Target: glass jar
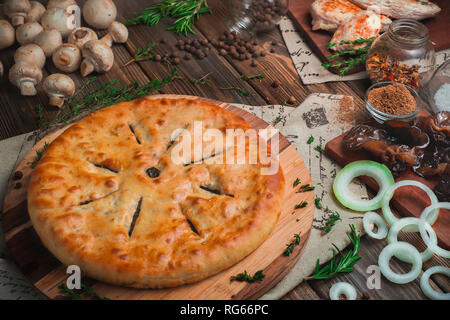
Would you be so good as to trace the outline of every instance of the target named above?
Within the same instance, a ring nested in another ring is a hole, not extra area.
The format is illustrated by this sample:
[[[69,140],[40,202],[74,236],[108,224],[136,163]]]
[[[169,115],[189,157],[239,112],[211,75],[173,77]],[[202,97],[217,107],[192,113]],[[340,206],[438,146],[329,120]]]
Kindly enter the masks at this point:
[[[256,36],[257,33],[270,31],[274,29],[283,16],[287,14],[289,0],[227,0],[226,2],[231,14],[226,19],[226,26],[230,32],[235,32],[243,38],[247,39]]]
[[[446,61],[438,68],[429,82],[427,86],[427,100],[434,112],[446,111],[450,111],[450,59]]]
[[[421,23],[415,20],[407,19],[398,19],[391,23],[387,31],[376,39],[373,43],[367,54],[366,61],[366,69],[372,82],[375,83],[382,81],[394,81],[402,83],[416,90],[422,89],[430,79],[435,69],[435,53],[428,36],[428,29]]]

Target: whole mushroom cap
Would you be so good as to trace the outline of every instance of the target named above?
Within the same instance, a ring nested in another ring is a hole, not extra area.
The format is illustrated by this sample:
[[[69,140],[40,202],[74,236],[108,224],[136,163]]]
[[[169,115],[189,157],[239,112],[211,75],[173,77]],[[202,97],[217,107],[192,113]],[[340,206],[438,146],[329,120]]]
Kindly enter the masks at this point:
[[[43,27],[37,22],[29,22],[19,26],[16,30],[16,38],[19,43],[19,44],[24,45],[30,43],[32,43],[39,33],[43,31]]]
[[[14,44],[15,40],[15,32],[13,26],[6,20],[0,20],[0,50],[7,48]]]
[[[110,46],[112,46],[112,42],[119,43],[125,43],[128,39],[128,31],[127,27],[123,24],[119,22],[115,21],[113,21],[108,28],[108,34],[101,39],[108,44]]]
[[[88,0],[84,5],[82,11],[83,17],[87,24],[94,28],[99,29],[107,29],[110,24],[116,19],[117,13],[117,8],[112,0]]]
[[[45,29],[54,29],[58,30],[61,34],[64,39],[69,35],[72,30],[76,28],[76,23],[74,14],[67,13],[64,9],[58,8],[51,8],[46,11],[42,17],[41,20],[42,27]]]
[[[70,97],[74,95],[75,89],[75,85],[72,79],[68,76],[64,74],[59,73],[55,73],[50,75],[44,79],[43,86],[44,91],[48,94],[50,100],[49,103],[51,106],[61,107],[65,99]]]
[[[68,43],[71,43],[76,45],[81,49],[87,41],[94,40],[98,40],[98,37],[95,31],[89,28],[84,27],[80,27],[75,29],[69,34],[69,35],[67,39]]]
[[[87,42],[84,46],[82,50],[82,54],[84,59],[81,65],[81,70],[82,76],[85,76],[94,70],[97,72],[103,73],[108,71],[112,68],[114,61],[114,56],[113,52],[109,46],[100,40],[92,40]]]
[[[47,30],[44,30],[35,38],[34,43],[40,46],[43,50],[46,56],[46,57],[50,57],[56,49],[58,47],[63,43],[62,41],[62,37],[59,31],[55,29],[51,29]]]
[[[46,59],[44,51],[38,45],[34,44],[28,44],[18,48],[14,54],[14,59],[15,63],[24,62],[37,65],[38,67],[42,69],[44,67]]]
[[[31,8],[26,17],[25,18],[25,22],[38,22],[40,21],[42,16],[46,10],[44,6],[39,2],[35,1],[30,1]]]
[[[75,44],[65,43],[57,48],[54,52],[52,56],[52,60],[56,68],[60,70],[68,73],[76,71],[80,67],[81,61],[81,52],[79,48]]]
[[[21,94],[25,96],[29,96],[36,95],[36,91],[35,86],[41,81],[43,76],[42,71],[37,65],[24,62],[20,62],[15,64],[10,68],[9,73],[9,78],[10,82],[16,86],[21,89]]]
[[[29,1],[27,0],[6,0],[4,4],[3,9],[4,13],[11,19],[11,22],[14,27],[16,27],[23,24],[26,16],[27,14],[31,9],[31,5]]]
[[[74,0],[49,0],[47,4],[47,9],[55,8],[59,8],[63,9],[69,13],[74,14],[74,12],[72,11],[66,10],[70,7],[73,6],[77,6],[77,2]]]

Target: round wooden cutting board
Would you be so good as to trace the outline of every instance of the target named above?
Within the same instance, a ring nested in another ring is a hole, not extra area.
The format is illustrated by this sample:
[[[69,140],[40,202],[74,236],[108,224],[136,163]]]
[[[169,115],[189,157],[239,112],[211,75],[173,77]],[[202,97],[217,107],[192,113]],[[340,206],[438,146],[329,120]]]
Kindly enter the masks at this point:
[[[252,253],[238,263],[219,273],[196,283],[168,289],[136,289],[110,285],[83,277],[82,282],[91,286],[99,295],[114,299],[257,299],[278,283],[296,263],[308,239],[312,225],[314,209],[314,192],[295,193],[299,189],[292,186],[297,177],[304,184],[312,184],[310,176],[304,162],[286,138],[279,134],[279,157],[286,181],[283,209],[275,228],[264,243]],[[67,128],[66,127],[45,136],[29,151],[17,168],[23,175],[22,179],[9,181],[3,207],[3,232],[12,257],[27,279],[42,293],[49,298],[65,298],[58,285],[65,283],[68,276],[66,269],[43,245],[34,230],[28,215],[26,192],[33,164],[36,159],[36,152],[42,150],[45,144],[49,144]],[[199,97],[172,95],[154,95],[149,98],[185,98],[196,99],[220,106],[241,116],[255,129],[269,128],[271,126],[259,118],[245,111],[225,103]],[[230,277],[245,271],[252,275],[260,269],[266,275],[262,281],[253,283],[230,281]],[[288,257],[283,254],[287,246],[294,238],[294,234],[300,234],[301,241]],[[304,201],[309,204],[304,208],[295,209],[295,205]],[[19,181],[21,188],[14,188]]]

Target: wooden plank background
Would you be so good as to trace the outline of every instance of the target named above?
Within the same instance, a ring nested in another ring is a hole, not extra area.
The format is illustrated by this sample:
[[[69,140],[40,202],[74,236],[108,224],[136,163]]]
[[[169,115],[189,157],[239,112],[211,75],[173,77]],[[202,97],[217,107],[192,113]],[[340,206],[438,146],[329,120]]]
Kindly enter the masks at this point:
[[[280,104],[293,96],[299,105],[310,93],[317,92],[350,95],[354,97],[355,103],[363,103],[364,92],[370,84],[368,79],[362,80],[310,85],[303,85],[292,62],[279,30],[277,29],[258,37],[260,45],[267,49],[267,55],[257,59],[257,67],[251,67],[251,60],[239,61],[220,56],[214,50],[206,59],[182,61],[178,67],[181,78],[166,86],[160,93],[165,93],[195,95],[232,103],[243,103],[253,105]],[[156,49],[157,53],[170,53],[177,39],[200,39],[206,37],[218,37],[224,30],[224,19],[230,12],[229,0],[208,0],[214,14],[203,15],[195,26],[196,35],[178,36],[166,30],[169,23],[164,21],[153,27],[143,26],[134,26],[129,28],[130,34],[128,42],[124,45],[114,45],[115,62],[113,68],[108,73],[98,76],[99,81],[90,87],[95,87],[104,82],[118,78],[124,84],[138,80],[143,83],[155,77],[161,79],[169,74],[168,68],[163,64],[151,61],[144,61],[122,68],[123,64],[129,61],[138,47],[145,47],[151,40],[157,43]],[[418,285],[418,280],[406,285],[394,285],[382,277],[382,285],[380,290],[368,290],[366,286],[367,275],[366,270],[369,265],[376,265],[379,253],[386,242],[364,237],[361,243],[361,259],[357,264],[354,272],[340,276],[328,281],[306,281],[286,295],[283,299],[328,299],[328,290],[335,281],[349,281],[355,285],[359,293],[368,292],[371,299],[396,299],[425,298]],[[0,81],[0,140],[38,129],[36,106],[40,102],[44,107],[47,103],[47,98],[41,89],[36,97],[21,97],[17,88],[13,87],[5,76]],[[115,0],[118,10],[118,21],[124,22],[157,0]],[[0,52],[0,59],[3,63],[6,71],[12,66],[14,52],[17,46]],[[191,79],[200,77],[211,72],[211,84],[202,86],[192,84]],[[434,276],[432,285],[438,285],[442,291],[449,291],[448,279]],[[254,74],[262,71],[266,77],[261,80],[244,81],[240,79],[242,74]],[[241,87],[249,92],[249,96],[240,96],[236,91],[219,89],[232,86]],[[57,71],[49,60],[44,68],[44,76]],[[57,110],[45,107],[45,117],[50,120],[55,116]],[[408,270],[409,266],[402,264],[395,260],[391,263],[396,270]],[[78,85],[83,81],[78,71],[69,75]],[[433,259],[430,264],[448,264],[448,260]],[[273,54],[269,50],[273,41],[278,43]],[[276,80],[281,84],[278,88],[272,88],[271,83]],[[78,0],[80,6],[85,0]]]

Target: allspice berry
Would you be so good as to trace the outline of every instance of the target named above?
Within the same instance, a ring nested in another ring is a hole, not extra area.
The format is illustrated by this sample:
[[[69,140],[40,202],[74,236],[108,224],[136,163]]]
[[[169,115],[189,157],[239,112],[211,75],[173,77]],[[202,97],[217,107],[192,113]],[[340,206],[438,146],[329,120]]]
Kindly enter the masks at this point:
[[[290,104],[295,104],[297,102],[295,97],[294,96],[290,96],[287,102]]]

